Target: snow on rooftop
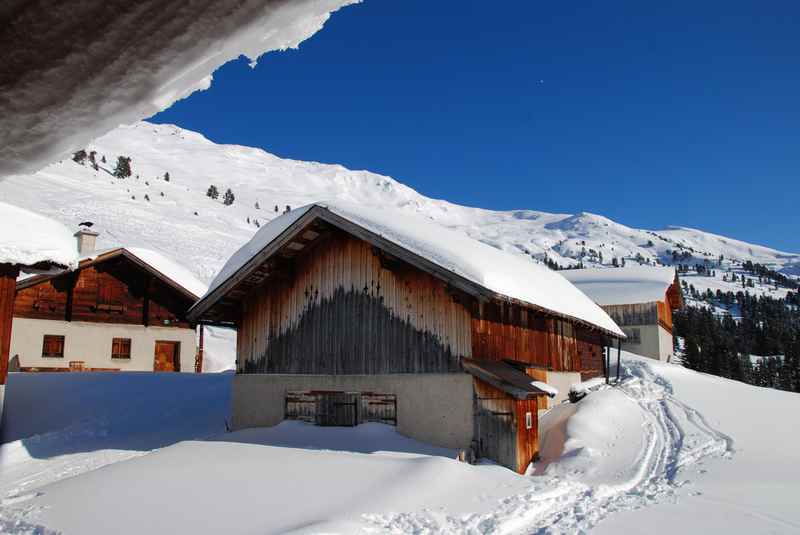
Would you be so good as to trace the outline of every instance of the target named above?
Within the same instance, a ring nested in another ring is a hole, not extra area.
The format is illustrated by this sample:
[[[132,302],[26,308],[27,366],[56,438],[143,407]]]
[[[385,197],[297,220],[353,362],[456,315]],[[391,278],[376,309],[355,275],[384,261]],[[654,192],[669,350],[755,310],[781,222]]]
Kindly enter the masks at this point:
[[[531,385],[548,394],[549,397],[554,398],[559,394],[559,389],[545,382],[539,381],[532,381]]]
[[[198,279],[193,273],[183,266],[162,254],[150,249],[135,247],[115,247],[107,249],[96,251],[90,254],[81,256],[80,260],[93,260],[105,254],[122,249],[123,249],[193,294],[198,297],[204,295],[208,286]]]
[[[78,262],[77,242],[72,233],[62,224],[49,218],[10,204],[0,202],[0,260],[0,264],[6,263],[30,266],[43,262],[50,262],[68,268],[74,268]]]
[[[642,303],[664,300],[667,290],[674,281],[675,277],[675,270],[671,267],[633,266],[621,268],[564,270],[559,272],[599,305],[616,305]]]
[[[558,273],[520,256],[506,252],[473,239],[462,233],[444,228],[435,222],[390,209],[376,209],[335,201],[309,204],[276,218],[259,230],[254,237],[230,258],[209,288],[209,294],[221,285],[292,224],[314,207],[319,206],[364,228],[458,275],[491,291],[567,316],[579,319],[613,333],[624,336],[621,330],[601,308]]]
[[[197,279],[191,271],[167,257],[153,250],[141,248],[126,248],[126,250],[170,279],[192,293],[199,298],[207,291],[207,285]]]

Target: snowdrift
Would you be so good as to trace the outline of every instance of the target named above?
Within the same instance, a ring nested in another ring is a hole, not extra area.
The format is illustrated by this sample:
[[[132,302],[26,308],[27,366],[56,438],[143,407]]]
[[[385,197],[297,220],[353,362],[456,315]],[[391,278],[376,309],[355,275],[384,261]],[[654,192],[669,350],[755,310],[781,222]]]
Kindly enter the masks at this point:
[[[224,433],[218,420],[227,399],[227,374],[183,378],[171,375],[113,374],[12,375],[8,389],[24,388],[27,401],[8,405],[10,440],[0,448],[0,528],[10,532],[58,530],[83,533],[171,531],[201,533],[297,532],[454,533],[606,532],[610,533],[741,532],[794,533],[800,523],[796,500],[800,487],[800,452],[795,448],[800,432],[791,420],[800,408],[800,395],[758,388],[693,372],[681,367],[623,354],[623,381],[618,387],[591,382],[588,396],[576,404],[559,404],[542,419],[542,459],[524,477],[492,464],[468,465],[453,460],[454,452],[421,444],[398,435],[393,428],[376,424],[349,428],[321,428],[290,421],[273,428]],[[39,402],[47,392],[49,401],[36,423],[26,422],[27,403]],[[134,408],[117,403],[117,391],[130,395],[138,386],[147,393]],[[153,409],[169,398],[176,400],[167,411]],[[80,380],[80,399],[70,396],[75,387]]]

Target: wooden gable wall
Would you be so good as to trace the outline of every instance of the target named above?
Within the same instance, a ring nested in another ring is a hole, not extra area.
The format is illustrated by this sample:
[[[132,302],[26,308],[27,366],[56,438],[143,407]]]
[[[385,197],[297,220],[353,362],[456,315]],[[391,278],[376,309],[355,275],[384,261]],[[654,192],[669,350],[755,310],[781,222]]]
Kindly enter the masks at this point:
[[[123,257],[119,257],[82,268],[77,271],[64,274],[18,290],[15,297],[14,316],[26,318],[103,323],[136,324],[189,328],[185,314],[192,302],[161,281]]]
[[[382,373],[452,372],[460,370],[459,357],[470,355],[470,312],[442,281],[403,263],[387,258],[369,244],[338,230],[332,230],[328,236],[320,239],[308,250],[256,288],[243,300],[241,319],[238,328],[238,370],[245,373],[375,374]]]
[[[582,371],[587,378],[602,374],[602,336],[567,321],[546,317],[539,312],[503,303],[489,303],[479,306],[477,300],[451,288],[437,278],[396,259],[389,258],[369,244],[335,228],[302,253],[284,261],[282,268],[249,292],[242,301],[238,332],[238,370],[242,373],[290,373],[333,374],[445,372],[460,370],[459,357],[499,360],[512,359],[558,371]]]

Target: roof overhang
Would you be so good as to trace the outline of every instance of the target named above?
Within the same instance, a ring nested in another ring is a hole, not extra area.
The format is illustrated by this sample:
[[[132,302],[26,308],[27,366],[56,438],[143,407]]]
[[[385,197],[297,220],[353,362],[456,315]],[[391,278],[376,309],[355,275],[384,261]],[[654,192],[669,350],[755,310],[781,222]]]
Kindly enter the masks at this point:
[[[292,247],[292,243],[299,243],[297,239],[311,224],[318,220],[340,229],[409,264],[438,278],[450,285],[482,301],[499,301],[535,310],[547,315],[580,324],[590,330],[595,330],[614,338],[622,338],[619,334],[608,330],[587,321],[498,293],[478,284],[363,227],[319,205],[315,205],[291,224],[259,252],[253,256],[226,280],[204,296],[189,309],[188,316],[190,321],[197,322],[202,321],[204,315],[221,299],[260,268],[264,263],[285,247]]]
[[[533,385],[534,379],[519,369],[503,361],[493,361],[462,358],[462,366],[466,372],[519,400],[531,399],[541,396],[549,396],[549,394]]]
[[[181,285],[132,253],[124,248],[117,248],[80,261],[76,271],[107,262],[113,259],[122,257],[159,279],[191,301],[197,301],[198,296]],[[56,273],[45,273],[26,278],[18,282],[16,286],[18,290],[26,288],[57,277],[65,273],[61,271]]]

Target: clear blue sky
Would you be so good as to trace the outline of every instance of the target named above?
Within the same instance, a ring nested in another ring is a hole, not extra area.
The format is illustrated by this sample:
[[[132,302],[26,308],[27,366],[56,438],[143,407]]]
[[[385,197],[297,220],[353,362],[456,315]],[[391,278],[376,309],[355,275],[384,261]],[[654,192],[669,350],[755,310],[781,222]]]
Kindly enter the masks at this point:
[[[324,29],[294,51],[266,55],[253,70],[243,58],[218,70],[210,91],[198,93],[152,119],[199,131],[216,142],[259,146],[279,156],[334,163],[390,175],[429,196],[463,204],[498,209],[526,208],[557,212],[596,212],[635,227],[660,228],[669,224],[690,226],[800,253],[800,3],[794,1],[748,2],[588,2],[368,0],[334,14]]]

